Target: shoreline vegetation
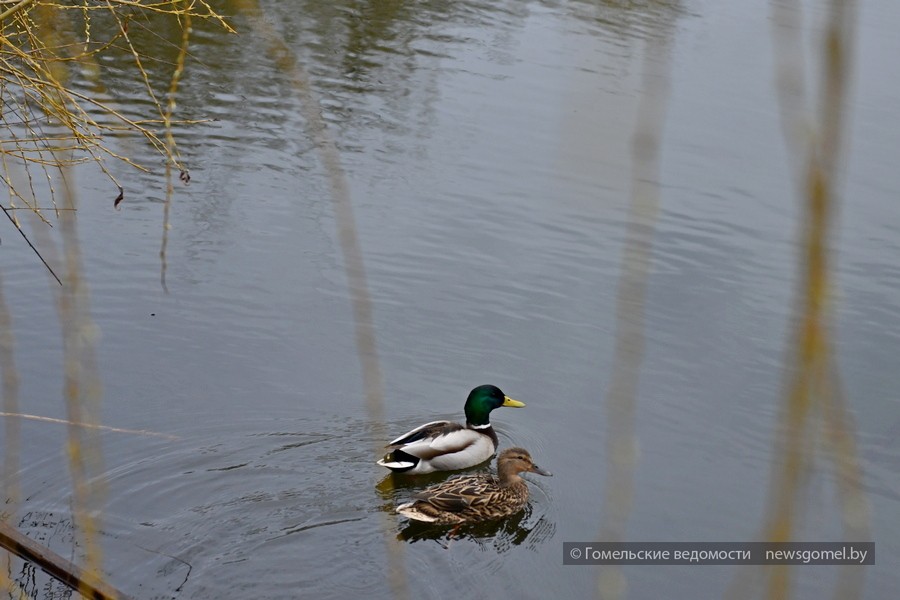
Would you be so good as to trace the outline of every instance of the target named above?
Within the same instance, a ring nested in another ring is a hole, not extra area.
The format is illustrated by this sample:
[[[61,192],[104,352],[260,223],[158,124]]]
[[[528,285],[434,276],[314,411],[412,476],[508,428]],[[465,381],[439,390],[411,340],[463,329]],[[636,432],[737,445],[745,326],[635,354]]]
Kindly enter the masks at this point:
[[[236,32],[206,1],[167,0],[145,5],[128,0],[108,0],[102,3],[33,2],[0,2],[0,126],[5,131],[0,147],[0,169],[9,197],[0,209],[59,285],[57,302],[64,349],[66,420],[54,420],[67,426],[66,452],[73,481],[73,518],[76,525],[76,545],[82,549],[82,567],[72,563],[8,525],[20,504],[18,451],[20,418],[51,419],[20,413],[12,331],[8,325],[0,336],[0,356],[3,378],[3,412],[6,444],[2,480],[8,508],[0,516],[0,546],[34,565],[87,598],[124,599],[128,596],[104,582],[95,513],[102,497],[102,457],[98,437],[100,430],[159,435],[107,427],[99,423],[101,388],[94,348],[96,337],[81,334],[93,330],[75,226],[76,197],[70,169],[91,162],[111,183],[110,198],[117,209],[128,190],[115,177],[109,163],[117,162],[144,173],[152,170],[111,144],[131,137],[144,141],[164,160],[166,188],[161,251],[161,282],[165,289],[166,243],[175,172],[184,185],[191,179],[174,140],[173,126],[193,123],[175,119],[176,97],[182,79],[194,20],[215,21],[226,34]],[[100,58],[114,54],[130,70],[151,110],[149,115],[136,117],[117,105],[115,91],[106,89]],[[58,257],[42,228],[54,226],[53,219],[60,227],[63,248]],[[29,221],[49,256],[43,256],[24,229],[20,210],[35,217]],[[7,567],[0,568],[0,588],[28,596],[9,576]],[[0,276],[0,324],[11,324],[11,314],[3,295]],[[150,34],[164,43],[140,44],[134,38]],[[160,81],[158,65],[166,65],[169,79]],[[3,556],[0,564],[9,566],[9,556]]]

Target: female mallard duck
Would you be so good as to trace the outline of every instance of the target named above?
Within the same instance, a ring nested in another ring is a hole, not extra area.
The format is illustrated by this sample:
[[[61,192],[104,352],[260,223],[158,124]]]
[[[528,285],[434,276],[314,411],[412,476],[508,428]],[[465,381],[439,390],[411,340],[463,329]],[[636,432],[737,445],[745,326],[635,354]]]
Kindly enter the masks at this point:
[[[496,451],[498,439],[489,421],[489,412],[500,407],[525,407],[523,403],[508,397],[494,385],[483,385],[473,389],[468,396],[465,406],[466,426],[448,421],[437,421],[424,424],[402,435],[388,444],[391,451],[377,463],[395,472],[406,473],[424,473],[467,468],[488,460]]]
[[[504,450],[498,457],[498,477],[487,474],[470,475],[453,478],[413,495],[413,500],[397,506],[397,512],[411,519],[445,525],[496,519],[512,515],[524,507],[528,498],[528,487],[519,473],[531,472],[546,476],[552,474],[536,466],[526,450],[517,447]]]

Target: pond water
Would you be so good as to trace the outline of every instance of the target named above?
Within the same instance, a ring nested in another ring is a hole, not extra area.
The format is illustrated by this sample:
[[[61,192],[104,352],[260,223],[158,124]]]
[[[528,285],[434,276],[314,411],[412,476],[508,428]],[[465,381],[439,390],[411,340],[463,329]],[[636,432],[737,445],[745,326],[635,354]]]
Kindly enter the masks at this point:
[[[193,178],[173,195],[164,292],[159,261],[165,187],[160,160],[136,142],[122,149],[155,168],[149,175],[114,167],[127,192],[120,211],[111,206],[116,192],[92,167],[77,170],[78,225],[103,386],[103,424],[170,435],[102,433],[106,488],[100,537],[110,582],[138,598],[393,598],[405,588],[411,598],[595,597],[597,569],[563,565],[562,542],[592,540],[599,534],[607,469],[605,421],[616,335],[616,303],[631,193],[632,145],[649,41],[666,49],[670,85],[661,147],[660,196],[645,306],[645,347],[637,398],[634,502],[625,527],[626,539],[646,541],[748,541],[758,538],[764,520],[782,394],[797,270],[799,209],[775,100],[770,6],[765,2],[368,2],[266,2],[261,14],[245,12],[247,3],[220,3],[240,34],[227,36],[209,22],[197,22],[178,107],[182,118],[210,121],[177,127],[179,146]],[[892,66],[900,52],[900,10],[888,0],[873,0],[860,6],[840,209],[834,234],[836,355],[854,421],[878,564],[866,569],[865,599],[894,596],[900,552],[900,386],[899,205],[900,85]],[[381,443],[424,421],[461,418],[466,393],[481,383],[493,383],[529,406],[493,413],[502,446],[522,445],[555,477],[531,477],[532,502],[525,513],[498,525],[469,529],[454,537],[410,525],[391,508],[437,476],[393,479],[374,464]],[[62,348],[53,290],[35,257],[7,225],[0,256],[5,296],[13,314],[22,412],[64,419]],[[72,555],[71,491],[63,425],[21,421],[22,500],[15,521],[23,531],[67,556]],[[353,288],[348,284],[337,180],[345,188],[364,265],[383,394],[383,416],[373,405],[357,347]],[[624,568],[627,598],[723,597],[736,568],[634,566]],[[797,540],[840,540],[841,526],[832,462],[821,451],[807,476]],[[144,114],[120,56],[103,64],[108,92],[128,114]],[[829,597],[839,570],[833,567],[800,567],[793,571],[795,598]],[[317,103],[340,164],[329,166],[309,127],[308,102]],[[34,569],[15,567],[37,598],[59,597],[60,589]],[[297,60],[294,71],[271,59],[276,34]],[[171,71],[165,61],[147,67],[163,82]]]

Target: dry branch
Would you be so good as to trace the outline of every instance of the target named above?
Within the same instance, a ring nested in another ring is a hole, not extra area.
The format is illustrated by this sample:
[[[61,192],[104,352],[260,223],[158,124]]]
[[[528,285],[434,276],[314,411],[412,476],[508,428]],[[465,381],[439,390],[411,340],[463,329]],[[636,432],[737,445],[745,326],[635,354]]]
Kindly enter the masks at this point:
[[[36,565],[53,577],[80,594],[84,597],[97,600],[128,600],[128,596],[100,580],[97,576],[87,572],[49,549],[35,542],[6,523],[0,521],[0,545],[11,553]]]

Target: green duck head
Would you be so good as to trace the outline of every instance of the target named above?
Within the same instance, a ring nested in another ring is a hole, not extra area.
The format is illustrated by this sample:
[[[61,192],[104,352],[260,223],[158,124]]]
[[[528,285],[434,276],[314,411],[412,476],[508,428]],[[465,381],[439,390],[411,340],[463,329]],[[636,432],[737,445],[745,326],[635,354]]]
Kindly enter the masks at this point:
[[[474,426],[489,426],[489,415],[491,411],[502,406],[509,407],[524,407],[525,404],[506,396],[498,387],[491,385],[483,385],[475,388],[470,392],[465,405],[465,411],[467,423]]]

